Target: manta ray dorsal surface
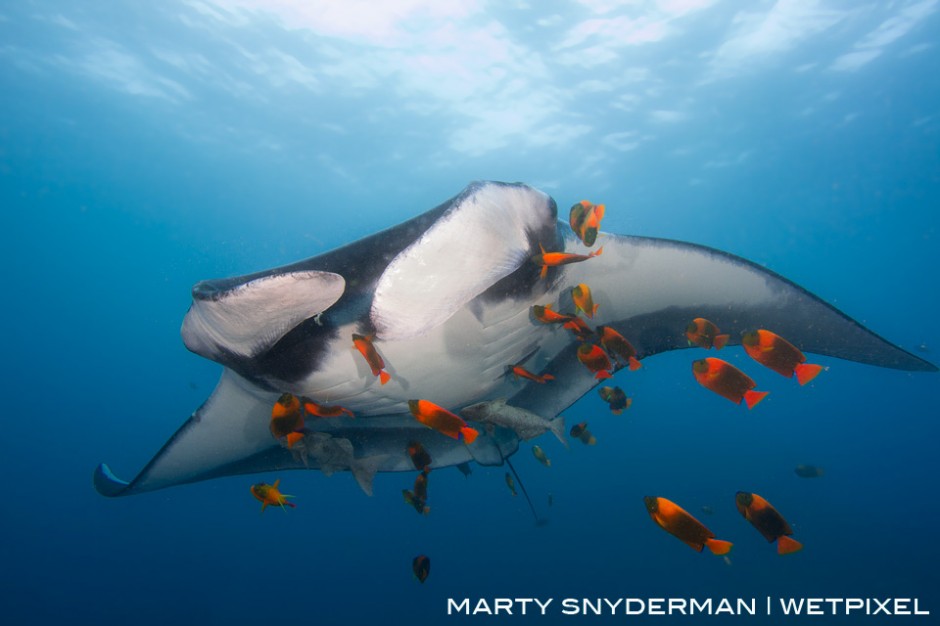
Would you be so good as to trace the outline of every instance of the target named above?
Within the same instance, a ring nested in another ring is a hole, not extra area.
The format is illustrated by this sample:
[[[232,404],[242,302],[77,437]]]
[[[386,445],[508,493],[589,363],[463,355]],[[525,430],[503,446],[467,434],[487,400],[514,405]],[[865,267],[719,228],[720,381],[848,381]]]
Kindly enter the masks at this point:
[[[452,315],[474,298],[521,267],[543,242],[548,245],[556,239],[556,205],[549,195],[525,185],[510,185],[489,182],[472,184],[455,200],[447,212],[414,242],[398,254],[388,265],[377,284],[371,310],[371,319],[379,339],[403,340],[417,337],[448,320]]]
[[[259,355],[275,343],[286,333],[303,321],[321,313],[337,302],[345,290],[345,280],[337,273],[319,271],[296,271],[266,275],[229,286],[227,280],[203,281],[193,287],[193,303],[183,322],[181,334],[187,348],[197,354],[218,361],[220,355],[227,353],[249,358]]]

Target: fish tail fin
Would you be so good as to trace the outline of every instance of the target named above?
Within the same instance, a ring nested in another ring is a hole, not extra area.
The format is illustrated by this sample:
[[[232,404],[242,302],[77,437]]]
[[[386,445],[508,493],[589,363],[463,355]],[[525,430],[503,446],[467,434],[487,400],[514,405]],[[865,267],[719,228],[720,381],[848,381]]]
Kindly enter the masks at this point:
[[[629,368],[631,371],[635,371],[641,368],[642,366],[641,362],[637,359],[631,355],[628,360],[629,364]]]
[[[588,257],[594,257],[599,256],[601,255],[603,250],[603,246],[599,248],[594,252],[589,253]]]
[[[589,315],[590,318],[593,318],[596,314],[599,308],[599,304],[594,304],[594,305]]]
[[[599,380],[612,378],[611,374],[606,370],[601,370],[596,373],[595,378]]]
[[[777,541],[778,554],[782,555],[797,552],[803,548],[802,544],[794,539],[784,535],[779,537]]]
[[[611,413],[614,415],[618,415],[622,414],[624,409],[615,409],[611,408]]]
[[[544,383],[544,381],[554,380],[555,378],[553,375],[549,374],[543,374],[541,377]]]
[[[582,442],[586,445],[587,445],[591,446],[596,445],[597,441],[596,437],[592,434],[591,435],[586,438],[587,439],[582,438]]]
[[[463,435],[465,444],[470,444],[474,442],[478,436],[478,431],[470,426],[465,426],[460,429],[460,433]]]
[[[801,386],[806,384],[815,378],[824,368],[820,365],[804,363],[796,365],[795,372],[798,381]]]
[[[751,390],[747,390],[744,395],[744,399],[748,407],[748,409],[752,409],[767,396],[769,392],[760,392]]]
[[[721,556],[729,553],[733,545],[731,542],[710,538],[706,540],[705,545],[710,549],[713,554]]]
[[[388,455],[381,454],[354,460],[350,466],[350,470],[359,485],[366,495],[373,496],[373,479],[380,466],[386,459]]]
[[[343,407],[342,412],[346,414],[351,418],[355,418],[355,416],[354,412],[347,408]]]
[[[720,350],[722,348],[726,345],[730,338],[730,334],[721,334],[714,337],[713,345],[716,350]]]
[[[384,385],[389,382],[390,378],[391,380],[391,375],[387,372],[383,370],[379,372],[380,384]]]
[[[559,416],[550,421],[549,427],[551,431],[566,448],[570,446],[565,438],[565,422],[564,417]]]

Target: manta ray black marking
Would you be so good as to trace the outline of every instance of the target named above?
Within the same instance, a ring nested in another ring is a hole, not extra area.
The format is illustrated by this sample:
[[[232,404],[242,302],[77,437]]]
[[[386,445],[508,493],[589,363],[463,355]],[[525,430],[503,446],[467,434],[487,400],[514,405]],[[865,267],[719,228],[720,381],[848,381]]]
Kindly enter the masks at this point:
[[[593,324],[613,325],[635,345],[641,358],[688,346],[683,329],[695,316],[711,319],[736,342],[744,329],[771,328],[805,351],[901,370],[936,371],[936,366],[888,342],[787,279],[744,259],[702,246],[669,240],[601,234],[602,255],[584,262],[550,269],[545,280],[530,259],[542,245],[548,250],[589,253],[566,224],[558,221],[556,204],[548,195],[523,184],[476,182],[440,206],[399,225],[333,251],[290,265],[245,276],[198,283],[181,331],[185,346],[225,367],[215,391],[130,483],[117,478],[105,464],[96,468],[94,484],[103,496],[121,496],[229,475],[288,469],[350,470],[368,493],[374,472],[414,470],[405,450],[409,441],[421,441],[437,468],[474,461],[486,465],[499,465],[519,448],[517,435],[497,426],[468,446],[421,425],[408,412],[407,400],[420,397],[454,410],[479,402],[508,397],[508,403],[551,420],[598,383],[577,360],[571,334],[531,319],[531,305],[552,303],[556,310],[567,309],[572,286],[588,282],[600,307]],[[350,408],[357,418],[307,420],[307,428],[323,434],[308,454],[289,450],[272,438],[268,428],[272,405],[283,391]],[[373,334],[393,380],[381,386],[352,344],[352,333]],[[505,376],[506,366],[525,358],[529,369],[556,375],[554,384],[514,383]]]

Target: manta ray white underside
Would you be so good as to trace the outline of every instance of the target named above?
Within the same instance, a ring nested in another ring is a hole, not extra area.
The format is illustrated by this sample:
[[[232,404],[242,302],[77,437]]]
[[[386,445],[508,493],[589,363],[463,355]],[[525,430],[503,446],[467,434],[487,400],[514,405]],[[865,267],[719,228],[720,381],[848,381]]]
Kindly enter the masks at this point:
[[[902,370],[937,371],[935,366],[885,340],[792,282],[751,262],[717,250],[682,242],[602,233],[593,249],[603,245],[603,254],[584,262],[552,268],[544,279],[530,260],[541,249],[584,254],[590,252],[558,217],[555,203],[550,196],[523,184],[476,182],[442,205],[404,223],[328,253],[287,266],[240,277],[202,282],[193,288],[193,304],[184,321],[182,335],[187,348],[225,367],[217,388],[130,483],[117,478],[105,464],[96,468],[94,484],[101,495],[121,496],[228,475],[287,469],[351,470],[368,493],[374,472],[414,470],[405,448],[410,440],[422,442],[437,468],[471,461],[496,466],[518,449],[518,437],[510,430],[496,427],[469,446],[419,424],[408,411],[408,399],[424,398],[454,411],[471,404],[499,398],[551,420],[599,382],[576,358],[576,345],[570,333],[532,319],[531,306],[551,304],[555,310],[568,311],[572,286],[589,283],[599,310],[593,324],[613,326],[634,344],[640,358],[687,347],[684,328],[695,317],[709,318],[737,342],[743,330],[769,327],[805,351]],[[321,433],[317,449],[303,455],[284,447],[268,431],[272,406],[283,391],[350,408],[357,417],[307,420],[307,430]],[[393,378],[382,386],[352,344],[352,334],[371,335]],[[506,377],[506,367],[525,359],[529,370],[554,374],[555,384],[517,383]]]

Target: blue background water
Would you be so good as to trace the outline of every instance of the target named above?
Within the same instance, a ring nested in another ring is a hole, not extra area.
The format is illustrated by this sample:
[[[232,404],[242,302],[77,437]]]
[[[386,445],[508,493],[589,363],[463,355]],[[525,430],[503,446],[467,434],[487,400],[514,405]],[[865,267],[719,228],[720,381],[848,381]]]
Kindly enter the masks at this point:
[[[605,230],[695,241],[750,258],[799,283],[884,336],[937,363],[940,197],[940,22],[936,0],[859,5],[854,2],[726,2],[673,0],[656,3],[580,2],[344,3],[344,10],[245,0],[164,3],[26,2],[0,5],[0,193],[4,279],[4,341],[0,601],[4,623],[443,623],[446,597],[556,597],[641,597],[912,596],[938,615],[938,375],[905,373],[816,357],[831,369],[805,388],[766,372],[758,380],[772,396],[751,413],[699,388],[688,373],[689,352],[651,357],[640,372],[617,375],[636,402],[622,417],[611,416],[593,392],[565,413],[569,423],[586,419],[600,442],[594,448],[539,440],[554,463],[546,470],[524,448],[514,461],[548,526],[536,529],[522,499],[508,496],[501,468],[476,467],[468,480],[452,468],[432,474],[430,517],[418,517],[400,501],[412,475],[380,475],[368,499],[348,474],[290,473],[280,477],[299,508],[260,514],[246,487],[275,475],[229,478],[113,501],[94,493],[91,470],[104,460],[121,476],[132,477],[212,389],[221,368],[185,351],[177,333],[195,281],[253,271],[317,254],[432,208],[474,179],[522,180],[549,191],[563,209],[585,197],[608,204]],[[651,524],[641,500],[647,494],[666,496],[695,513],[708,504],[716,514],[700,517],[721,537],[736,542],[730,561],[690,550]],[[782,558],[735,512],[732,496],[740,489],[762,493],[790,520],[805,551]],[[432,576],[421,586],[410,575],[411,558],[420,551],[432,556]],[[822,465],[825,477],[806,481],[792,473],[799,462]]]

